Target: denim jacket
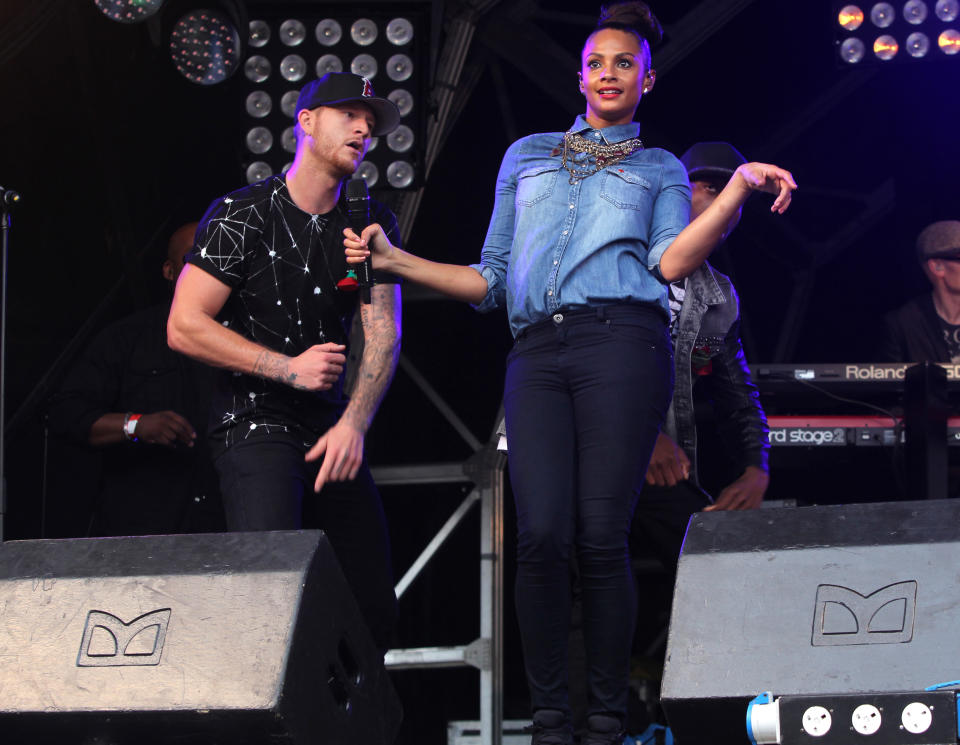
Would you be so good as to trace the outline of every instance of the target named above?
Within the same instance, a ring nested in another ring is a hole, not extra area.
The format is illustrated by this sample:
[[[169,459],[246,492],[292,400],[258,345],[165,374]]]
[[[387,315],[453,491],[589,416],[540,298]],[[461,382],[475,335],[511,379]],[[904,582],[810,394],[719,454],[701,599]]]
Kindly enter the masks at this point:
[[[689,221],[690,190],[684,166],[671,154],[661,149],[642,149],[584,178],[574,179],[563,165],[563,132],[533,134],[512,144],[505,155],[497,180],[495,205],[477,269],[489,283],[486,298],[476,307],[482,312],[506,304],[511,331],[515,337],[520,330],[555,313],[561,307],[584,307],[623,302],[644,302],[659,305],[668,313],[667,294],[657,266],[664,251]],[[580,115],[570,129],[599,144],[620,142],[638,136],[639,124],[631,123],[593,130]],[[593,160],[577,156],[578,167],[590,169]]]
[[[665,431],[685,452],[693,465],[691,479],[697,479],[697,444],[693,397],[693,386],[699,379],[709,387],[724,440],[736,451],[743,468],[753,465],[767,471],[769,446],[767,421],[759,400],[759,393],[751,378],[740,338],[740,317],[738,297],[729,278],[705,262],[686,280],[686,290],[677,323],[675,338],[675,389],[664,427]]]

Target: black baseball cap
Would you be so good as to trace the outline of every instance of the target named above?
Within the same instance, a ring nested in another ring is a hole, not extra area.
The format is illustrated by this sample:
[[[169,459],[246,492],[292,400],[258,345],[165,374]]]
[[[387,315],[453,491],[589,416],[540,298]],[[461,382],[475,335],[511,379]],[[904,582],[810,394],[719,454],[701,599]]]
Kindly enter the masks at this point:
[[[731,144],[724,142],[701,142],[693,145],[681,156],[680,160],[686,169],[690,180],[694,180],[718,176],[728,180],[739,166],[747,162],[746,158],[735,148]]]
[[[390,133],[399,125],[401,117],[398,107],[387,99],[376,97],[372,85],[367,78],[348,72],[329,72],[322,77],[307,84],[300,91],[296,106],[295,117],[304,109],[312,109],[322,106],[329,106],[353,102],[360,102],[370,107],[374,114],[376,120],[371,136],[380,136]]]

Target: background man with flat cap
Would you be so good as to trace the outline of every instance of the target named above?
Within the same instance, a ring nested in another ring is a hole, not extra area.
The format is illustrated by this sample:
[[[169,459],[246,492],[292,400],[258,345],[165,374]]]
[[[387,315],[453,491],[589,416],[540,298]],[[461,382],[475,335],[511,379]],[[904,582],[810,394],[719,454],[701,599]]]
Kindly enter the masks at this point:
[[[883,343],[880,356],[882,361],[903,362],[947,362],[960,363],[960,220],[948,220],[931,223],[919,234],[916,244],[917,257],[922,269],[932,286],[932,291],[917,297],[886,316]]]
[[[399,124],[400,114],[393,103],[375,96],[369,81],[351,73],[330,73],[301,89],[296,108],[297,151],[289,172],[240,189],[214,201],[201,222],[193,250],[178,283],[168,323],[169,346],[221,369],[215,390],[211,418],[211,441],[224,499],[228,528],[234,531],[324,528],[376,642],[381,649],[389,647],[396,614],[388,538],[382,505],[364,456],[364,437],[393,376],[400,350],[400,291],[396,279],[382,274],[371,290],[372,304],[358,303],[359,294],[337,289],[347,270],[342,242],[347,220],[341,186],[363,159],[371,137],[386,135]],[[359,304],[365,340],[352,396],[344,397],[343,375],[349,328]],[[381,224],[392,242],[400,240],[396,218],[386,207],[371,199],[371,221]]]

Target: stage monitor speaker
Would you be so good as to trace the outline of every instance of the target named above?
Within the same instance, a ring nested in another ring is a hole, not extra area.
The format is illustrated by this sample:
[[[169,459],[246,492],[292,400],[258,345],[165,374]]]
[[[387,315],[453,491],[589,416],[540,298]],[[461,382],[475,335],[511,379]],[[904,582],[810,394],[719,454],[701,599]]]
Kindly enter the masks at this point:
[[[662,704],[679,745],[747,743],[746,712],[749,701],[759,694],[788,695],[910,691],[960,678],[960,500],[927,500],[695,514],[690,522],[678,567],[661,692]]]
[[[5,745],[37,745],[41,743],[114,745],[164,743],[193,744],[386,745],[394,740],[401,718],[400,704],[325,535],[318,531],[274,532],[7,542],[0,545],[0,735]]]

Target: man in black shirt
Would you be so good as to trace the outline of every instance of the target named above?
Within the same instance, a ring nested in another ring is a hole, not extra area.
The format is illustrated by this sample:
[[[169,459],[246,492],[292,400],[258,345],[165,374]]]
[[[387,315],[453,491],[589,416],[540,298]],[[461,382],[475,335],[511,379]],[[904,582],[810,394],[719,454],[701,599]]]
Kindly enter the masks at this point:
[[[170,301],[149,307],[104,328],[82,354],[48,405],[48,421],[52,433],[87,448],[85,456],[99,456],[99,481],[92,511],[86,525],[74,527],[73,534],[104,536],[218,531],[224,529],[219,490],[205,441],[212,383],[211,368],[170,350],[165,336]],[[162,271],[172,290],[193,242],[196,221],[179,227],[170,238]]]
[[[915,298],[886,316],[884,337],[880,356],[883,361],[898,362],[960,362],[960,220],[947,220],[929,224],[918,236],[916,246],[917,256],[923,270],[932,286],[932,291]]]
[[[372,289],[372,304],[360,304],[358,294],[337,288],[347,269],[342,243],[347,221],[341,192],[343,181],[355,172],[373,136],[387,135],[401,119],[395,104],[375,96],[368,80],[350,73],[330,73],[302,88],[296,107],[297,152],[287,176],[274,176],[215,200],[201,222],[191,256],[178,284],[168,324],[168,338],[173,348],[222,369],[216,385],[211,420],[211,437],[230,530],[299,529],[304,523],[324,527],[376,642],[383,649],[388,648],[396,613],[387,532],[381,503],[364,458],[364,437],[394,374],[400,343],[400,291],[395,279],[382,275]],[[343,374],[348,334],[358,304],[366,340],[351,398],[344,397]],[[371,221],[380,223],[393,240],[399,238],[397,222],[390,210],[371,200]]]

